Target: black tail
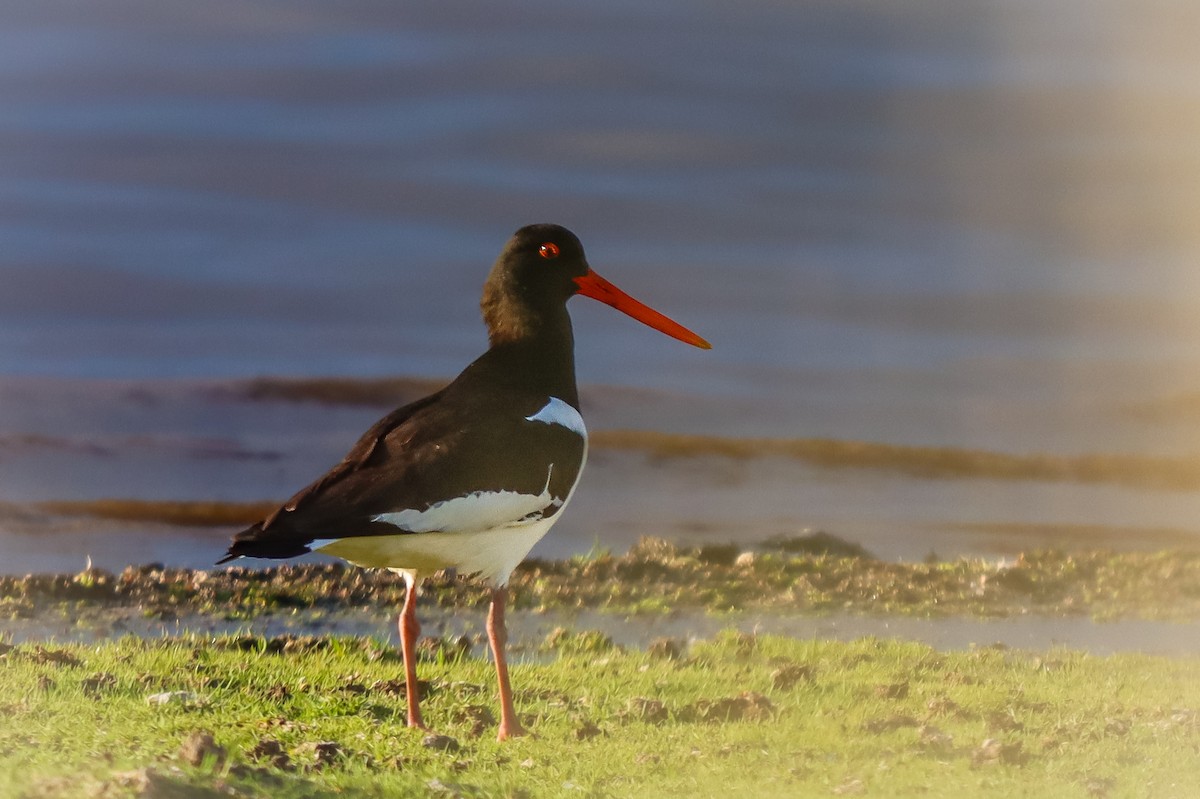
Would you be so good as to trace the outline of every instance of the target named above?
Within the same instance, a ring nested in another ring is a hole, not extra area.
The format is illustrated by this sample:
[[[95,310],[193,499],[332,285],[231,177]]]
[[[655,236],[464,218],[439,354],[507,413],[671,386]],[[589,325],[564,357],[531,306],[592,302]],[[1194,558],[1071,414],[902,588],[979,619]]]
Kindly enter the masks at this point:
[[[281,559],[299,556],[311,551],[305,542],[297,541],[294,536],[289,539],[270,535],[264,531],[262,521],[234,535],[233,542],[222,559],[216,561],[217,566],[242,557]]]

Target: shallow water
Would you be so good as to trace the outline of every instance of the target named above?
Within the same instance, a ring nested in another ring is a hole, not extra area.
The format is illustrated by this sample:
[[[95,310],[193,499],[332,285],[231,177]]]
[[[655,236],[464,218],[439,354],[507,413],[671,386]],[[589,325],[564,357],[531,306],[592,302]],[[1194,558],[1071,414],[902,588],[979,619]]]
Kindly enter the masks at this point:
[[[810,437],[1058,454],[1105,452],[1197,456],[1200,445],[1200,54],[1193,41],[1200,13],[1192,2],[931,2],[603,3],[537,0],[496,19],[492,5],[369,1],[289,7],[261,0],[196,4],[174,0],[51,0],[0,4],[0,497],[22,511],[0,515],[0,572],[76,567],[88,553],[113,568],[138,553],[187,566],[210,561],[197,532],[28,518],[30,501],[99,498],[280,500],[328,466],[383,409],[221,401],[202,387],[257,374],[450,377],[483,348],[478,287],[507,234],[527,221],[558,220],[579,232],[598,271],[713,340],[713,352],[693,351],[582,299],[572,304],[589,427],[768,437]],[[1089,543],[1059,533],[1089,529],[1106,545],[1145,546],[1200,538],[1197,492],[1013,481],[916,479],[886,472],[825,471],[786,461],[665,461],[598,451],[571,510],[541,554],[575,553],[599,541],[618,549],[642,534],[743,541],[820,526],[892,558]]]
[[[668,428],[680,395],[609,388],[583,392],[595,438],[585,478],[567,514],[533,553],[545,557],[565,557],[597,547],[619,552],[647,534],[691,543],[736,541],[749,548],[769,537],[822,529],[862,544],[879,557],[919,559],[935,551],[941,558],[967,554],[1002,556],[1037,547],[1194,548],[1199,544],[1200,492],[1116,483],[961,477],[916,477],[901,462],[874,468],[814,464],[788,457],[656,456],[653,449],[618,449],[602,446],[604,425],[639,417],[647,429]],[[20,409],[32,433],[0,439],[0,480],[8,504],[0,507],[0,573],[79,572],[89,560],[98,567],[119,572],[128,563],[156,562],[194,568],[210,568],[226,548],[232,527],[189,528],[142,521],[96,520],[41,510],[37,503],[63,499],[218,500],[228,502],[281,501],[341,458],[345,447],[383,411],[375,408],[243,398],[237,391],[245,384],[47,381],[0,381],[7,408]]]

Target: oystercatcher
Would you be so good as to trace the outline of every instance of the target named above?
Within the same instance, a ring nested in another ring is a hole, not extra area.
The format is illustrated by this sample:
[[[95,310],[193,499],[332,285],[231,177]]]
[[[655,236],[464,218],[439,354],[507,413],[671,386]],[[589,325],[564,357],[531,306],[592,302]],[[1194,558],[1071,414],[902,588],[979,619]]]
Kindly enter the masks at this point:
[[[341,462],[262,521],[236,534],[222,563],[239,557],[286,558],[316,551],[336,556],[359,566],[387,568],[402,573],[406,583],[405,602],[398,622],[406,677],[408,726],[424,729],[417,687],[414,651],[420,628],[415,614],[419,575],[449,568],[480,575],[493,584],[487,627],[501,701],[500,740],[526,733],[514,711],[505,653],[507,584],[512,571],[558,519],[574,492],[586,459],[588,444],[575,381],[572,325],[565,304],[575,293],[594,298],[686,343],[709,349],[707,341],[624,293],[590,269],[578,237],[559,225],[539,224],[519,229],[503,249],[485,284],[481,305],[491,347],[444,389],[392,412],[368,430]]]

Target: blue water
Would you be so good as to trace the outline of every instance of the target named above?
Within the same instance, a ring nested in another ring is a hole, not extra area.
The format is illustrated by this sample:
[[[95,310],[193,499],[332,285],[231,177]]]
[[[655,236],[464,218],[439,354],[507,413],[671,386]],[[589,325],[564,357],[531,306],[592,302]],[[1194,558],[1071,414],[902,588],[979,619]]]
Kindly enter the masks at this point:
[[[652,4],[530,3],[499,15],[487,4],[312,4],[299,10],[275,3],[197,4],[144,2],[6,6],[0,19],[0,134],[4,139],[0,268],[8,288],[0,372],[131,376],[397,370],[412,356],[427,370],[450,370],[479,345],[473,302],[479,281],[509,231],[531,220],[556,220],[578,229],[597,264],[710,333],[718,351],[692,368],[720,368],[770,344],[802,365],[938,365],[974,354],[1097,356],[1113,341],[1036,340],[1016,326],[982,337],[955,310],[964,297],[990,299],[997,314],[1037,296],[1063,299],[1045,314],[1080,312],[1073,300],[1134,295],[1168,306],[1197,281],[1191,260],[1200,236],[1187,219],[1197,192],[1178,186],[1196,173],[1197,57],[1138,37],[1167,34],[1187,3],[1165,4],[1131,22],[1120,4],[972,2],[947,10],[943,4]],[[329,330],[350,327],[395,341],[390,353],[364,354],[351,337],[328,343]],[[951,325],[928,329],[916,298],[934,298]],[[130,347],[142,324],[170,342]],[[453,354],[411,356],[422,344],[450,343]],[[270,341],[282,329],[303,354],[289,354]],[[632,362],[621,340],[624,369],[656,371],[659,364]],[[229,325],[244,331],[242,347],[230,342]],[[621,374],[605,368],[596,378],[620,383]],[[80,336],[104,351],[72,349]],[[1194,337],[1178,354],[1197,356]]]
[[[1200,450],[1196,413],[1131,413],[1200,394],[1200,50],[1193,45],[1200,13],[1192,2],[893,2],[532,2],[499,11],[492,3],[113,0],[0,3],[0,380],[36,376],[58,380],[55,396],[79,397],[70,380],[217,379],[256,375],[451,376],[485,346],[476,303],[483,278],[509,233],[530,221],[558,221],[579,233],[598,272],[712,340],[713,352],[693,351],[585,300],[573,301],[581,383],[660,390],[675,401],[600,418],[611,425],[759,436],[817,436],[1023,451],[1194,454]],[[36,486],[91,497],[105,481],[73,468],[70,480],[48,480],[10,454],[6,502],[42,498]],[[25,394],[0,409],[0,435],[54,434],[78,413],[38,414]],[[1056,521],[1095,520],[1094,500],[1039,503]],[[786,522],[817,518],[854,531],[851,508],[803,509]],[[983,512],[970,496],[942,499],[945,517]],[[84,434],[112,435],[107,411],[85,416]],[[179,435],[222,435],[219,416],[191,430],[177,419]],[[152,494],[164,487],[134,472],[126,494]],[[1187,507],[1160,524],[1190,527]],[[259,496],[287,490],[274,483],[253,483]]]

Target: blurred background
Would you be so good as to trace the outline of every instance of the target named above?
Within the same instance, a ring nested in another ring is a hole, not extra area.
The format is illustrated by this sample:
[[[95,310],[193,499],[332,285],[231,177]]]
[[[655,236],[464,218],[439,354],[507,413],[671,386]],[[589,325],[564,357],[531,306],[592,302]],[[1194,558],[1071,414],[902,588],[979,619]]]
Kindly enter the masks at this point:
[[[977,0],[895,3],[871,0],[585,2],[537,0],[502,10],[486,2],[204,0],[0,1],[0,573],[124,566],[131,561],[210,566],[236,526],[172,525],[137,503],[281,501],[337,461],[362,430],[401,399],[369,380],[410,377],[416,393],[451,377],[487,346],[477,304],[482,281],[508,235],[527,222],[560,222],[579,234],[598,273],[712,340],[712,352],[693,351],[586,299],[572,302],[585,415],[598,444],[572,510],[534,554],[564,556],[600,545],[620,551],[641,535],[746,544],[820,528],[890,558],[1014,553],[1033,546],[1200,547],[1200,6],[1189,0]],[[87,502],[116,499],[147,510],[140,519],[91,517]],[[297,389],[299,378],[338,378],[322,402]],[[611,436],[618,428],[690,437]]]

